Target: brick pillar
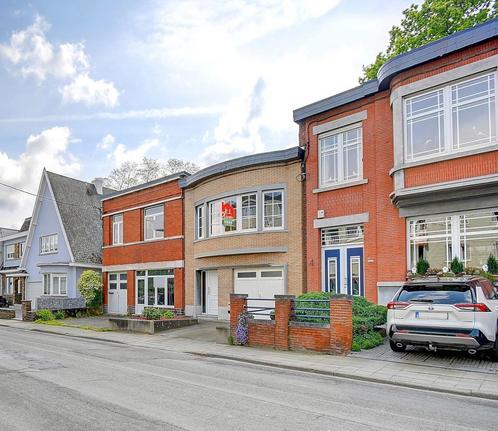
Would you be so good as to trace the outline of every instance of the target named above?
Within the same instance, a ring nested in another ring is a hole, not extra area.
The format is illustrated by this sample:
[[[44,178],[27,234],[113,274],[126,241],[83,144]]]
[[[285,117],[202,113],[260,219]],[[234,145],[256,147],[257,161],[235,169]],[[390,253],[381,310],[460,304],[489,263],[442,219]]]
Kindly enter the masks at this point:
[[[22,319],[23,321],[28,320],[28,314],[31,310],[31,300],[22,300],[21,303]]]
[[[351,351],[353,330],[352,323],[352,297],[347,295],[338,295],[330,299],[330,345],[332,354],[346,355]]]
[[[295,298],[293,295],[275,295],[275,348],[279,350],[289,350],[289,323],[291,315],[292,303]]]
[[[235,337],[236,330],[240,314],[246,310],[247,303],[247,299],[248,295],[246,294],[235,294],[231,293],[230,296],[230,334]]]

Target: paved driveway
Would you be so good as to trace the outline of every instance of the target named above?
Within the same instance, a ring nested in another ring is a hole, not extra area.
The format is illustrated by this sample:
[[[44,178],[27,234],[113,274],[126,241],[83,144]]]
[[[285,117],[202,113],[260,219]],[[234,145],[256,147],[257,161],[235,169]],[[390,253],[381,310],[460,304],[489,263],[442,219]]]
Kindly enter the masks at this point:
[[[444,351],[430,352],[423,348],[418,348],[409,346],[406,352],[398,353],[391,350],[387,342],[383,345],[372,349],[359,352],[353,352],[350,356],[374,360],[438,367],[442,368],[496,374],[498,371],[498,362],[494,362],[480,357],[471,357],[465,352],[456,352]]]

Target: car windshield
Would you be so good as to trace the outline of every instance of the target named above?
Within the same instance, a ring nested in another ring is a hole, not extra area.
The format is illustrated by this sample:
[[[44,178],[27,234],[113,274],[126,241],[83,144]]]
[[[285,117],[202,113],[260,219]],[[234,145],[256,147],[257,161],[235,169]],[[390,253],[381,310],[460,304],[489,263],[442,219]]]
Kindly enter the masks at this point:
[[[469,303],[473,302],[471,287],[467,285],[445,284],[438,285],[432,284],[427,285],[413,285],[405,286],[398,296],[398,301],[405,302],[415,302],[439,304],[448,304]]]

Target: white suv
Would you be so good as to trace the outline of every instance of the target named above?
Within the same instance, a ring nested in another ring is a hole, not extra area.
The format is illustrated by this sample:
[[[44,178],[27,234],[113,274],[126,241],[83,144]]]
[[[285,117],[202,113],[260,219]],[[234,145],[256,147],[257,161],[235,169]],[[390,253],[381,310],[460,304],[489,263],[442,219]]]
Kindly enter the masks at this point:
[[[387,328],[391,349],[398,352],[405,350],[407,345],[420,345],[434,351],[438,348],[460,350],[465,350],[474,356],[478,350],[493,349],[494,356],[498,358],[498,289],[487,279],[476,277],[448,278],[433,278],[429,277],[406,282],[388,305]]]

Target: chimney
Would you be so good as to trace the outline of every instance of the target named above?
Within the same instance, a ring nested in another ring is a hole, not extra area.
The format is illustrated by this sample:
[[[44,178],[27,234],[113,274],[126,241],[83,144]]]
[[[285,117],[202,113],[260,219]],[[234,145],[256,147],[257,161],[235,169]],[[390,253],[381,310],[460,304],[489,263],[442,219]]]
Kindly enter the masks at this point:
[[[92,181],[92,183],[95,187],[98,194],[101,195],[103,194],[103,186],[104,178],[98,177]]]

